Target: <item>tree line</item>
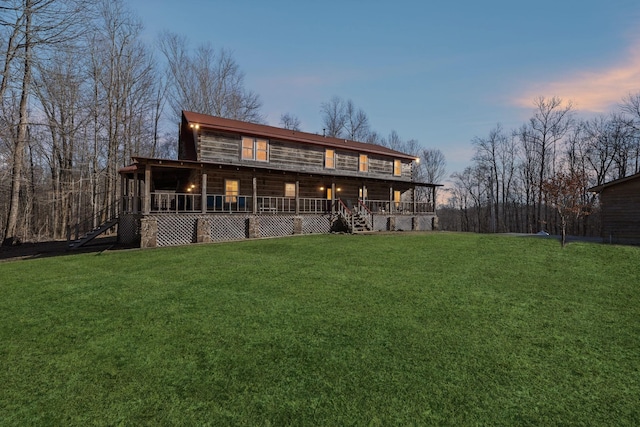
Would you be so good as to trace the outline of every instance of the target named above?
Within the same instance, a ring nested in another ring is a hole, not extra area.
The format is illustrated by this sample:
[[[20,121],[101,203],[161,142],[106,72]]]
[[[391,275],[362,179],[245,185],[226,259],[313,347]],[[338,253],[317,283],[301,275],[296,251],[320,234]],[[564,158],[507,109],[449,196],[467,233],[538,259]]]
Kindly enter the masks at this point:
[[[170,33],[163,33],[158,40],[160,59],[154,55],[154,47],[142,39],[142,22],[126,6],[124,0],[1,0],[0,5],[0,196],[0,231],[3,244],[12,246],[21,240],[63,239],[71,225],[79,219],[90,218],[97,223],[118,205],[119,193],[118,169],[130,162],[131,156],[175,157],[177,126],[167,130],[165,122],[176,123],[180,110],[186,109],[249,121],[261,121],[259,96],[243,87],[244,75],[230,53],[204,44],[191,51],[186,39]]]
[[[613,112],[581,119],[572,104],[557,97],[535,99],[533,116],[517,129],[506,130],[498,123],[486,136],[473,138],[474,154],[471,165],[450,175],[453,182],[446,205],[439,210],[441,227],[451,230],[483,232],[514,232],[531,233],[546,231],[555,234],[563,234],[565,226],[570,233],[578,235],[599,235],[599,218],[596,195],[587,191],[594,186],[640,172],[640,93],[626,96]],[[560,193],[566,201],[569,194],[556,183],[571,183],[572,206],[558,210]],[[577,213],[567,218],[562,212]]]
[[[4,246],[21,242],[65,238],[73,223],[88,218],[96,225],[117,208],[120,195],[118,169],[130,163],[131,156],[175,158],[177,154],[177,122],[183,110],[258,123],[265,123],[260,96],[244,86],[244,74],[230,52],[205,43],[192,47],[185,37],[168,32],[161,33],[152,45],[142,38],[143,23],[126,5],[125,0],[0,0],[0,237]],[[386,139],[371,131],[366,114],[348,101],[335,97],[320,106],[327,135],[380,144],[425,158],[423,165],[435,164],[436,175],[429,178],[433,183],[444,176],[444,158],[438,150],[425,150],[414,140],[403,141],[394,131]],[[288,113],[280,119],[284,127],[300,126],[300,120]]]

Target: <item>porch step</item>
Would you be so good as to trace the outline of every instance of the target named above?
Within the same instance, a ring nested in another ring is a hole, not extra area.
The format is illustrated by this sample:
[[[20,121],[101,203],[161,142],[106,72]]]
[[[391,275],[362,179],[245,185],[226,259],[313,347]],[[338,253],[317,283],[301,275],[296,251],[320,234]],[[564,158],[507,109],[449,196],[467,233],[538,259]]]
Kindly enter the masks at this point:
[[[117,217],[107,221],[99,226],[88,232],[81,238],[69,243],[69,250],[77,249],[83,246],[101,234],[102,234],[113,227],[119,222]]]
[[[354,234],[359,233],[371,231],[371,229],[365,218],[357,212],[355,212],[349,217],[344,216],[343,220],[349,231],[349,232]]]

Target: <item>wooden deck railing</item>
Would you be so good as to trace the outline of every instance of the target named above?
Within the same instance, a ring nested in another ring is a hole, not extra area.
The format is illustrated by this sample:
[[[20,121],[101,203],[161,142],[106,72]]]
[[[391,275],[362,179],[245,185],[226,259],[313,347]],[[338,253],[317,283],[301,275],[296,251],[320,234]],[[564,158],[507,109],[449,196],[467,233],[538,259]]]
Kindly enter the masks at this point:
[[[425,202],[394,202],[387,200],[366,200],[364,203],[372,214],[417,214],[434,213],[433,204]]]
[[[352,206],[353,210],[365,216],[371,224],[373,215],[380,215],[391,214],[396,215],[429,214],[434,213],[432,203],[422,202],[395,202],[387,200],[360,200]],[[149,213],[198,213],[203,212],[201,194],[164,192],[151,192],[150,197]],[[206,199],[206,213],[254,213],[254,196],[242,195],[231,196],[219,194],[207,194]],[[255,212],[261,214],[274,213],[272,214],[288,213],[292,214],[296,212],[296,199],[288,197],[257,196]],[[309,214],[320,214],[332,212],[333,208],[333,202],[324,198],[299,198],[297,212]],[[143,201],[142,197],[125,196],[122,201],[122,211],[126,213],[143,212]],[[337,212],[350,215],[353,213],[342,200],[338,199],[335,203]]]

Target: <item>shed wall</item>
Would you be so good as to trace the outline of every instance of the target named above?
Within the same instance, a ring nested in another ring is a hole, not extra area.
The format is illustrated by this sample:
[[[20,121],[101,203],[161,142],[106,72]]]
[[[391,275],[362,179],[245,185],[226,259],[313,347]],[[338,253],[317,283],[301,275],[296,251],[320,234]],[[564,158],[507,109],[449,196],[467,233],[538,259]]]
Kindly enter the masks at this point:
[[[605,241],[615,243],[625,243],[640,244],[640,178],[604,188],[600,194],[602,224],[602,236]]]

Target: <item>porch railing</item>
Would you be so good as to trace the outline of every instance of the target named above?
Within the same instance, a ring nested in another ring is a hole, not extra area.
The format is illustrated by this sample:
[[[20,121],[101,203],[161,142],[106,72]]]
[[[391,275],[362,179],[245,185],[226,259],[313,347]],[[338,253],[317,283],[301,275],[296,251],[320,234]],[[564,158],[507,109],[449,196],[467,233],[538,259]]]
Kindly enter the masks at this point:
[[[153,213],[170,213],[174,212],[189,213],[203,213],[201,193],[151,192],[149,211]],[[351,207],[366,216],[391,214],[398,215],[425,214],[434,213],[433,204],[428,202],[395,202],[387,200],[360,200]],[[206,212],[215,213],[254,213],[254,196],[240,195],[207,194],[206,199]],[[258,196],[255,199],[257,203],[255,211],[260,214],[277,213],[296,213],[296,199],[288,197]],[[318,214],[331,212],[333,208],[332,201],[324,198],[299,198],[298,213]],[[125,196],[122,201],[123,212],[130,213],[143,210],[143,201],[142,197]],[[341,208],[339,202],[335,209]]]
[[[413,214],[434,213],[433,204],[428,202],[397,202],[386,200],[366,200],[364,203],[372,214]]]

